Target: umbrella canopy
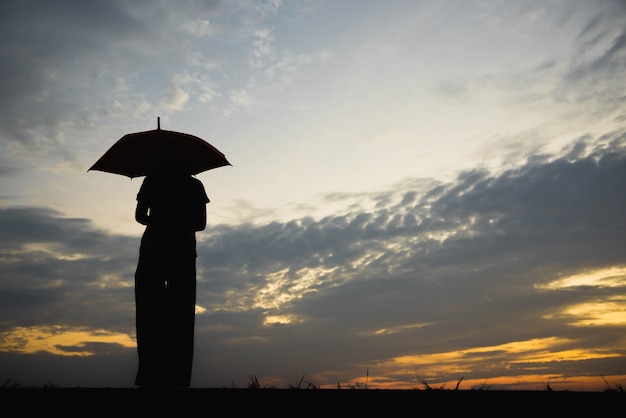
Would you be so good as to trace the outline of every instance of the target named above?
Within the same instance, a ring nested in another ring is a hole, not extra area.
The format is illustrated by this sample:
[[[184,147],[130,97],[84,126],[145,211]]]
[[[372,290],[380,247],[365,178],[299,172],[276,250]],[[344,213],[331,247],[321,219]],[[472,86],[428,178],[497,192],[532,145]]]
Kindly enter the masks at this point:
[[[117,141],[88,171],[94,170],[123,175],[131,178],[153,174],[197,174],[204,171],[223,166],[230,165],[223,153],[201,138],[184,133],[160,129],[160,122],[155,130],[127,134]]]

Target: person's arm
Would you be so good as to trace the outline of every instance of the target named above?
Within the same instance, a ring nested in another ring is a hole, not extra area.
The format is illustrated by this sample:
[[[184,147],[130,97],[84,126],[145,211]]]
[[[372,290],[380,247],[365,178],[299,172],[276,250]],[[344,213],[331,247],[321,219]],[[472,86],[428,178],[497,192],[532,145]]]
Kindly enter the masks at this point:
[[[195,230],[197,231],[201,231],[205,229],[206,225],[206,205],[204,204],[200,204],[202,205],[198,205],[197,224],[196,222]]]
[[[148,225],[149,221],[150,218],[148,213],[149,209],[149,205],[145,202],[139,200],[136,207],[135,218],[135,220],[139,223],[143,225]]]

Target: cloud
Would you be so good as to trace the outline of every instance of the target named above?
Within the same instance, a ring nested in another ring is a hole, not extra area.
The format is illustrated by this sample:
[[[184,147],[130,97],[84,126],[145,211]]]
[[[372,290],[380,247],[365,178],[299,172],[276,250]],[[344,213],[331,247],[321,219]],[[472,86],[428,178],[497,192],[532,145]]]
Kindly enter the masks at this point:
[[[626,69],[626,10],[621,2],[605,1],[600,4],[592,17],[581,31],[578,40],[578,50],[572,59],[567,72],[560,85],[556,90],[558,97],[571,100],[580,100],[603,99],[611,106],[623,102],[624,98],[622,93],[624,86],[623,77],[618,76]],[[601,100],[594,100],[597,104]]]
[[[170,109],[175,110],[182,110],[184,106],[187,102],[189,98],[189,94],[179,86],[173,85],[166,90],[164,97],[165,105]]]
[[[182,27],[183,30],[195,36],[200,37],[207,37],[211,36],[215,34],[215,30],[210,23],[209,20],[203,19],[197,19],[195,20],[186,22]]]
[[[136,239],[120,236],[113,236],[95,229],[88,220],[63,218],[60,214],[46,208],[0,208],[0,228],[2,235],[0,242],[0,275],[2,279],[0,297],[0,310],[5,319],[0,326],[3,332],[17,326],[56,325],[101,327],[127,331],[131,328],[127,318],[119,323],[120,317],[132,315],[132,296],[127,289],[132,283],[133,264],[136,260]]]
[[[10,176],[17,173],[19,169],[14,163],[10,162],[7,158],[1,157],[0,158],[0,177],[5,176]]]
[[[113,333],[106,330],[96,330],[83,327],[56,326],[49,326],[17,327],[3,334],[0,344],[0,350],[21,353],[33,354],[40,352],[45,352],[62,356],[91,356],[95,354],[109,354],[110,350],[116,350],[120,347],[135,348],[136,344],[135,339],[126,334]]]
[[[6,144],[17,143],[32,149],[46,150],[63,147],[62,140],[69,128],[87,129],[96,117],[105,113],[119,117],[112,108],[115,103],[135,108],[136,96],[144,93],[152,106],[159,100],[143,85],[139,85],[137,75],[148,72],[154,77],[167,79],[172,63],[185,64],[183,42],[191,42],[189,31],[205,36],[211,31],[205,16],[216,9],[217,1],[190,1],[177,8],[177,13],[170,13],[170,5],[144,2],[94,1],[87,3],[68,0],[53,2],[28,0],[3,4],[0,8],[0,35],[5,40],[0,47],[0,57],[4,63],[0,71],[0,87],[3,93],[0,103],[0,140]],[[175,105],[180,105],[180,95]]]
[[[274,52],[273,41],[273,35],[271,30],[267,28],[256,29],[253,35],[251,43],[252,44],[250,54],[249,62],[252,68],[258,68],[262,66],[265,59],[267,58],[271,58]]]
[[[467,378],[484,379],[490,376],[524,376],[539,366],[558,374],[557,357],[567,358],[573,374],[626,373],[623,367],[624,296],[626,288],[623,223],[623,209],[626,205],[622,179],[626,177],[626,133],[616,133],[570,146],[558,155],[536,155],[519,167],[497,174],[476,170],[461,173],[454,182],[407,181],[403,187],[370,194],[334,195],[351,209],[339,215],[262,224],[219,225],[204,232],[198,246],[197,383],[203,385],[222,385],[252,372],[286,379],[303,371],[330,384],[356,378],[369,363],[372,373],[401,383],[414,378],[415,368],[424,368],[432,379],[457,379],[461,369]],[[55,346],[65,354],[89,352],[98,357],[110,354],[111,335],[133,335],[132,281],[139,239],[99,231],[86,219],[70,219],[43,207],[1,208],[0,213],[0,255],[2,334],[7,341],[64,323],[68,334]],[[351,200],[363,198],[378,202],[357,204]],[[78,343],[76,335],[87,336]]]
[[[263,105],[260,101],[252,95],[248,89],[241,89],[229,92],[229,106],[224,112],[225,116],[229,116],[243,109],[249,109]]]
[[[572,160],[566,157],[530,159],[527,165],[496,176],[477,171],[463,173],[454,184],[427,191],[407,191],[396,195],[395,204],[369,212],[352,213],[315,220],[306,218],[290,222],[215,230],[198,251],[206,256],[200,259],[207,290],[201,292],[204,305],[214,312],[256,312],[260,315],[300,318],[289,330],[306,329],[305,343],[314,346],[352,344],[360,349],[351,353],[355,362],[362,356],[392,356],[408,352],[428,354],[437,340],[437,350],[455,350],[464,347],[550,337],[556,333],[583,340],[571,318],[546,318],[552,313],[598,298],[609,301],[611,295],[622,295],[625,284],[623,275],[618,278],[619,289],[588,284],[573,291],[562,289],[549,292],[538,291],[534,286],[548,284],[568,273],[625,265],[620,224],[625,198],[618,190],[626,169],[623,135],[610,145],[587,149],[585,156]],[[388,339],[382,337],[381,329],[397,329]],[[323,342],[313,341],[318,332],[326,335]],[[417,323],[432,324],[416,328]]]
[[[3,95],[0,105],[0,134],[3,140],[15,141],[33,146],[41,135],[52,137],[58,126],[70,112],[79,111],[77,100],[68,96],[68,91],[74,91],[76,80],[65,76],[72,73],[84,80],[83,72],[92,69],[91,63],[101,62],[98,56],[106,56],[111,46],[118,43],[142,30],[142,25],[115,1],[95,1],[88,4],[72,1],[51,2],[40,1],[6,2],[1,7],[0,35],[5,40],[0,47],[0,55],[4,64],[0,72],[0,84]]]

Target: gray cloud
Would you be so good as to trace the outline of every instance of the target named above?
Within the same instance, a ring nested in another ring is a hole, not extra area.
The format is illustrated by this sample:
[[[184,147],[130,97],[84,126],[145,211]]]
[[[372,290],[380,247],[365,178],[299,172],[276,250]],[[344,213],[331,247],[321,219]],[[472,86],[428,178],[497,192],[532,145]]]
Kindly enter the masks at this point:
[[[597,285],[549,290],[537,287],[580,271],[626,265],[624,253],[623,210],[626,204],[622,181],[626,176],[626,136],[622,133],[575,145],[558,156],[536,156],[521,167],[496,175],[481,171],[463,172],[454,183],[437,185],[422,181],[405,182],[429,187],[422,189],[396,189],[372,194],[371,199],[386,204],[319,219],[307,218],[257,225],[217,226],[205,234],[198,246],[198,305],[207,310],[197,320],[197,363],[194,380],[201,385],[220,386],[253,373],[296,382],[302,373],[333,373],[334,378],[346,381],[363,373],[363,369],[402,355],[430,354],[554,337],[564,339],[559,350],[619,348],[624,326],[612,324],[583,327],[572,324],[575,317],[564,313],[568,307],[625,295],[626,283],[611,287]],[[0,298],[2,329],[62,323],[68,326],[99,328],[133,334],[132,283],[138,240],[95,230],[88,220],[66,218],[46,208],[6,208],[0,211],[2,292]],[[514,375],[539,364],[517,361],[514,354],[503,352],[466,354],[463,358],[471,365],[465,378]],[[623,349],[621,357],[569,362],[565,370],[571,374],[626,373]],[[120,350],[106,343],[89,343],[96,363],[107,357],[119,363]],[[541,366],[560,374],[562,363],[541,362]],[[124,349],[125,363],[132,364],[133,350]],[[272,318],[289,318],[291,323],[270,322]],[[438,378],[457,379],[453,372]],[[78,349],[65,345],[65,353]],[[13,354],[2,354],[3,363]],[[412,379],[401,373],[397,379]]]
[[[132,285],[132,263],[136,262],[136,247],[138,240],[127,237],[109,235],[102,231],[95,230],[87,220],[63,218],[57,213],[48,209],[32,207],[28,208],[0,208],[0,230],[2,234],[0,245],[0,276],[3,280],[0,284],[0,310],[4,319],[0,328],[5,331],[16,326],[49,325],[61,324],[129,329],[128,315],[132,314],[132,297],[124,286]],[[120,316],[125,318],[118,323]]]
[[[618,103],[624,103],[623,86],[623,77],[618,76],[626,70],[626,29],[624,29],[626,21],[626,9],[621,1],[604,1],[598,3],[593,16],[589,16],[588,24],[582,29],[577,42],[577,54],[572,57],[568,70],[556,90],[557,97],[568,100],[579,100],[600,99],[606,102],[608,106],[613,107]]]
[[[0,56],[4,64],[0,72],[0,87],[4,95],[0,103],[0,132],[4,140],[17,141],[33,146],[38,139],[36,132],[42,130],[46,138],[56,138],[59,124],[65,121],[68,114],[79,111],[79,104],[76,97],[69,97],[69,93],[77,89],[85,91],[87,79],[83,73],[96,70],[100,61],[97,56],[108,55],[111,46],[123,42],[126,37],[136,34],[142,26],[116,2],[100,1],[87,3],[74,1],[49,2],[48,1],[3,2],[0,8],[0,35],[4,40],[0,49]]]
[[[215,257],[201,259],[208,287],[220,289],[222,295],[234,289],[239,302],[246,306],[253,305],[255,293],[277,271],[288,268],[288,281],[275,289],[289,294],[298,283],[297,271],[302,268],[322,268],[331,272],[312,285],[306,296],[287,304],[277,311],[313,319],[305,326],[318,330],[291,343],[312,356],[322,346],[347,349],[344,356],[358,362],[360,355],[390,355],[388,347],[396,347],[396,355],[420,352],[429,353],[435,343],[439,350],[456,350],[473,344],[484,345],[557,335],[583,337],[564,320],[543,320],[543,316],[571,305],[606,296],[607,289],[545,293],[535,291],[532,286],[583,269],[624,264],[623,245],[625,239],[620,227],[625,197],[620,191],[626,168],[623,151],[624,139],[621,135],[610,147],[590,150],[587,155],[576,160],[535,158],[525,166],[496,177],[480,172],[469,172],[460,176],[458,181],[416,204],[411,192],[405,195],[393,212],[389,209],[329,218],[218,231],[200,251]],[[436,324],[419,330],[420,337],[405,334],[377,340],[356,335],[357,331],[368,331],[418,322]],[[226,276],[220,274],[228,265],[240,267]],[[623,295],[623,287],[607,291]],[[328,338],[318,342],[317,331]],[[296,349],[294,356],[308,358]]]
[[[212,97],[224,98],[214,108],[235,109],[264,101],[292,82],[285,79],[273,87],[275,81],[261,77],[260,73],[246,80],[234,80],[232,74],[225,76],[223,68],[206,69],[209,61],[216,65],[221,60],[237,66],[243,57],[229,55],[234,48],[227,48],[217,60],[200,47],[207,43],[189,31],[189,25],[208,25],[207,21],[197,21],[213,15],[220,6],[219,1],[187,1],[177,3],[175,13],[168,3],[103,1],[80,2],[73,0],[54,1],[29,0],[21,2],[5,2],[0,8],[0,35],[5,40],[0,47],[0,57],[3,63],[0,73],[0,141],[25,145],[51,158],[74,160],[76,150],[65,141],[70,138],[81,138],[81,146],[88,145],[95,135],[107,136],[102,121],[125,117],[130,114],[153,113],[160,105],[166,113],[180,108],[182,91],[189,95],[186,108],[202,100],[208,87]],[[577,41],[581,53],[569,63],[567,76],[556,87],[556,96],[570,100],[602,94],[612,101],[623,100],[614,93],[621,91],[620,76],[624,67],[624,32],[616,33],[614,28],[623,28],[624,12],[620,2],[603,2],[597,13],[584,17],[588,23]],[[237,29],[235,39],[221,40],[227,46],[238,45],[260,26],[274,22],[264,20],[274,16],[276,4],[266,5],[236,5],[220,18],[244,27],[251,25],[244,36]],[[282,74],[281,68],[290,68],[282,75],[287,76],[310,61],[324,60],[325,52],[294,55],[286,50],[262,68],[266,74]],[[185,85],[176,86],[179,100],[169,108],[162,102],[172,77],[182,74],[190,77]],[[544,68],[529,79],[521,74],[515,91],[524,91],[538,79],[548,79]],[[562,15],[588,13],[589,6],[569,5],[556,9]],[[14,167],[0,160],[0,175],[13,173]],[[229,92],[237,92],[235,103],[228,103]],[[519,7],[506,8],[507,14],[517,15]],[[211,26],[219,34],[221,21]],[[149,85],[140,79],[139,75],[148,75]],[[534,5],[522,6],[526,14]],[[313,6],[301,6],[300,14]],[[93,133],[94,126],[99,126],[98,134]],[[528,94],[537,93],[530,87]]]
[[[0,46],[0,58],[3,63],[0,73],[0,89],[3,93],[0,103],[0,141],[21,143],[32,149],[43,149],[47,152],[60,152],[62,157],[71,158],[71,151],[63,148],[63,136],[67,134],[69,126],[80,127],[82,135],[92,127],[97,116],[111,113],[114,102],[134,102],[139,99],[115,91],[120,79],[132,80],[137,73],[150,68],[160,67],[159,73],[165,81],[170,75],[166,70],[181,59],[179,46],[181,33],[176,18],[208,15],[217,5],[217,1],[187,1],[176,6],[178,11],[186,11],[185,16],[169,13],[169,5],[145,1],[129,3],[116,1],[93,1],[88,3],[72,0],[50,2],[37,0],[18,1],[4,2],[0,7],[0,35],[4,41]]]
[[[457,181],[417,201],[413,190],[398,196],[399,205],[369,213],[354,213],[319,220],[304,219],[285,224],[272,223],[262,227],[248,226],[216,232],[199,251],[210,256],[201,259],[207,288],[212,290],[201,297],[209,306],[220,307],[221,296],[233,291],[241,305],[251,307],[260,288],[276,279],[271,274],[286,268],[285,281],[273,290],[291,295],[306,280],[297,273],[302,268],[323,269],[330,272],[310,285],[309,292],[276,309],[259,309],[259,313],[290,314],[307,319],[302,327],[312,331],[300,333],[297,325],[286,327],[295,339],[289,343],[294,348],[294,364],[283,358],[283,363],[292,366],[300,359],[315,357],[317,352],[346,351],[332,356],[348,362],[390,356],[431,352],[436,344],[437,350],[458,350],[472,345],[496,345],[525,339],[547,338],[555,335],[582,340],[583,335],[570,324],[571,318],[543,318],[572,305],[623,293],[624,287],[606,289],[593,287],[568,291],[540,292],[534,286],[582,270],[624,264],[624,237],[621,226],[626,198],[620,190],[625,175],[624,136],[618,136],[610,146],[589,149],[585,155],[573,160],[568,157],[531,159],[529,164],[495,177],[483,172],[464,172]],[[368,332],[413,323],[433,324],[410,333],[398,333],[385,338],[366,336]],[[226,276],[222,274],[229,266],[239,266]]]

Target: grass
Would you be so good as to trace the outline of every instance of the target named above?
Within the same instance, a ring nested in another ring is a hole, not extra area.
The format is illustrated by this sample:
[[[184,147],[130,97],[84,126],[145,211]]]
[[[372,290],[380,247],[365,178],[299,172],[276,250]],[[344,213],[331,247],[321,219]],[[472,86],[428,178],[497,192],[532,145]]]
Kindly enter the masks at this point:
[[[418,375],[416,375],[418,380],[421,384],[424,390],[445,390],[446,383],[444,383],[439,386],[434,386],[430,384],[423,378]],[[457,381],[457,382],[454,389],[452,390],[459,390],[461,382],[463,381],[463,377],[460,377]],[[420,390],[420,388],[416,386],[415,390]]]
[[[490,387],[486,382],[478,389],[462,390],[463,376],[453,385],[435,384],[416,374],[419,385],[411,390],[387,390],[371,388],[368,370],[364,382],[348,385],[337,384],[337,389],[371,389],[367,390],[283,390],[262,383],[256,375],[249,374],[247,384],[238,391],[236,387],[144,390],[133,388],[61,388],[50,383],[39,387],[26,387],[10,379],[0,386],[0,402],[5,410],[18,409],[23,416],[38,416],[47,415],[104,417],[119,416],[202,416],[218,414],[231,417],[264,415],[276,417],[293,417],[295,411],[285,405],[299,405],[295,413],[299,418],[325,416],[357,416],[361,418],[373,417],[402,416],[417,404],[427,405],[440,415],[451,416],[478,413],[483,417],[500,416],[513,408],[518,415],[535,414],[539,410],[547,415],[596,416],[614,415],[622,412],[626,401],[622,384],[611,384],[605,378],[606,390],[586,393],[554,390],[547,385],[541,390],[530,391],[482,390]],[[322,389],[303,373],[296,384],[289,384],[288,389]]]
[[[446,388],[447,383],[436,385],[430,383],[424,378],[416,374],[419,385],[412,388],[409,390],[442,391],[457,391],[461,390],[461,384],[464,379],[463,375],[458,379],[453,389]],[[287,389],[320,389],[321,387],[303,374],[296,385],[288,383]],[[245,389],[255,390],[262,389],[277,389],[272,385],[262,384],[256,375],[251,374],[248,379]],[[369,368],[367,368],[365,381],[363,386],[359,382],[346,384],[337,383],[337,389],[340,390],[348,389],[352,390],[357,389],[368,389],[369,379]],[[611,384],[604,376],[600,376],[607,387],[601,392],[611,392],[624,393],[625,389],[621,382]],[[34,389],[37,387],[26,387],[10,378],[0,385],[0,390],[7,389]],[[483,391],[490,390],[491,386],[486,379],[480,386],[472,387],[470,391]],[[549,383],[543,383],[543,391],[547,392],[558,392]],[[50,381],[39,387],[52,389],[59,387]],[[232,389],[240,389],[234,382],[231,386]],[[222,387],[222,389],[227,389],[227,387]]]
[[[312,382],[312,381],[305,379],[305,375],[303,374],[299,381],[297,385],[293,385],[289,384],[289,388],[292,389],[319,389],[319,386]]]
[[[13,381],[13,379],[9,378],[4,383],[0,388],[1,389],[9,389],[26,388],[26,387],[18,383]],[[57,386],[52,383],[53,382],[49,382],[42,385],[43,388],[56,388]]]
[[[604,381],[607,386],[607,388],[603,391],[608,392],[619,392],[623,393],[624,392],[624,388],[621,383],[618,383],[614,384],[614,387],[611,387],[611,386],[604,376],[602,376],[603,381]]]
[[[358,389],[368,389],[369,375],[369,366],[366,370],[366,379],[364,385],[364,387],[361,387],[360,383],[358,382],[348,385],[347,389],[353,389],[351,390]],[[337,384],[337,389],[344,389],[341,385],[340,381]]]
[[[21,416],[87,416],[91,417],[158,416],[201,416],[218,415],[227,417],[252,416],[292,417],[296,415],[300,418],[326,416],[356,416],[360,418],[398,416],[403,416],[417,405],[444,416],[471,415],[479,413],[481,417],[500,416],[514,412],[518,415],[536,415],[538,410],[548,416],[611,416],[622,413],[626,401],[621,384],[611,384],[605,380],[607,390],[587,393],[550,390],[521,391],[489,390],[462,390],[462,384],[467,382],[461,377],[453,384],[435,384],[418,375],[419,387],[406,390],[387,390],[372,388],[367,373],[364,383],[349,385],[338,384],[337,389],[371,389],[367,390],[298,390],[280,389],[264,384],[255,374],[248,376],[247,384],[240,387],[173,389],[100,388],[62,388],[49,384],[39,387],[25,387],[9,379],[0,388],[0,402],[5,410],[18,410]],[[322,389],[303,373],[297,382],[288,386],[292,389]],[[297,405],[296,411],[287,405]]]
[[[460,390],[460,386],[465,377],[462,376],[458,379],[453,389],[446,389],[446,382],[438,386],[431,384],[424,378],[416,374],[416,376],[421,386],[411,388],[414,390],[422,390],[435,391],[452,390],[456,391]],[[320,389],[320,386],[307,378],[304,373],[296,385],[289,383],[288,388],[291,389]],[[337,384],[337,390],[348,389],[368,389],[369,377],[369,366],[366,371],[366,378],[363,386],[357,382],[353,384],[342,385],[339,381]],[[274,386],[262,385],[256,375],[249,375],[247,389],[274,389]],[[492,387],[487,382],[488,378],[480,387],[472,388],[472,390],[488,390]],[[545,387],[546,391],[553,391],[548,384]],[[620,383],[619,388],[622,388]]]
[[[3,384],[1,388],[4,389],[12,389],[19,388],[23,387],[21,385],[17,383],[12,381],[12,379],[7,379],[7,381]]]
[[[247,389],[273,389],[274,387],[275,386],[265,385],[261,385],[256,375],[250,375],[249,378],[248,382]]]
[[[320,386],[315,383],[303,374],[297,384],[288,384],[288,389],[320,389]],[[275,386],[265,385],[261,383],[256,375],[252,374],[248,378],[248,382],[245,388],[254,390],[261,389],[275,389]],[[342,386],[340,382],[337,383],[337,389],[367,389],[369,380],[369,366],[366,371],[366,378],[363,388],[358,382],[347,386]],[[231,388],[238,388],[234,383]]]

